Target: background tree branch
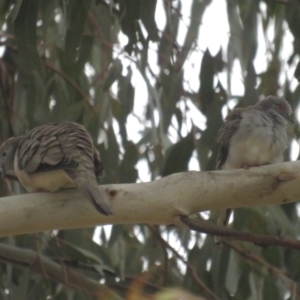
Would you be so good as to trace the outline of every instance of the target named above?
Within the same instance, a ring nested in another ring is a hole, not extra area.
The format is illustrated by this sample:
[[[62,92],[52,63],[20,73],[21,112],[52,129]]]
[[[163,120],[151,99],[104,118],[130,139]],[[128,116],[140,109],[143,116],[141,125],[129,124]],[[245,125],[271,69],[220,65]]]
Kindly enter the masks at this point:
[[[0,243],[0,261],[11,264],[23,268],[27,268],[48,279],[55,280],[74,288],[82,290],[93,296],[102,297],[105,299],[120,300],[121,298],[107,287],[98,283],[98,282],[85,276],[63,264],[59,264],[44,256],[39,254],[39,253],[28,249],[24,249]]]
[[[300,241],[295,240],[276,236],[271,236],[259,234],[236,230],[225,227],[218,226],[210,222],[199,219],[193,219],[186,217],[179,218],[186,224],[190,227],[190,229],[209,234],[226,237],[242,241],[251,242],[257,245],[262,247],[273,246],[277,246],[284,247],[300,251]]]

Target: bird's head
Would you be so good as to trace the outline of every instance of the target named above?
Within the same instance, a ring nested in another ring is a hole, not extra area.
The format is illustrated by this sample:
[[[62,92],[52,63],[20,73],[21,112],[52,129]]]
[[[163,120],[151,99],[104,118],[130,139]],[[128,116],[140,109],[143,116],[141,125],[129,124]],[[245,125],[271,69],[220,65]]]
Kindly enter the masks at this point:
[[[21,141],[21,137],[12,137],[5,141],[0,147],[0,165],[1,177],[4,177],[8,174],[13,174],[14,168],[14,160],[15,154],[19,146]]]
[[[290,104],[283,98],[278,97],[274,96],[269,96],[259,102],[259,106],[261,106],[263,110],[267,112],[270,111],[274,111],[281,116],[287,120],[293,123],[294,123],[294,120],[291,115],[292,114],[292,110]]]

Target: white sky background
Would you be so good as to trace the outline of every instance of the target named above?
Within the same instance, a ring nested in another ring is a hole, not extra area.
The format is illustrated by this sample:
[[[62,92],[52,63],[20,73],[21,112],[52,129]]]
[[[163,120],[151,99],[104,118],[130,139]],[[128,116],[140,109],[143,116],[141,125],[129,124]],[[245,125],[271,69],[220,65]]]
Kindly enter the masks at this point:
[[[192,52],[184,66],[184,89],[188,91],[196,93],[199,89],[199,75],[201,63],[204,52],[208,47],[212,55],[216,55],[221,46],[222,47],[224,59],[226,62],[226,52],[230,33],[227,15],[226,0],[213,0],[209,7],[205,11],[199,33],[196,51]],[[148,102],[148,92],[146,84],[136,67],[136,65],[125,56],[122,60],[124,67],[130,64],[133,70],[133,75],[132,82],[135,88],[135,97],[133,113],[128,116],[127,123],[127,130],[128,136],[134,143],[138,142],[141,137],[140,132],[147,126],[151,127],[151,124],[143,124],[137,117],[143,118],[144,113]],[[271,59],[271,55],[269,51],[275,34],[274,29],[274,22],[271,22],[265,35],[262,29],[262,21],[259,14],[258,37],[258,48],[256,57],[254,63],[257,74],[266,71],[268,63]],[[293,52],[293,38],[286,23],[285,25],[285,35],[281,55],[283,59],[280,83],[284,84],[286,76],[289,80],[293,91],[298,84],[293,75],[296,66],[287,67],[287,60]],[[181,132],[184,137],[190,131],[192,124],[191,120],[202,130],[206,128],[206,119],[190,100],[187,99],[186,102],[190,110],[186,114],[186,123]],[[182,46],[190,21],[190,12],[192,0],[185,0],[180,2],[182,3],[182,8],[181,12],[183,16],[180,22],[177,40],[178,44]],[[232,86],[231,87],[232,94],[236,96],[244,96],[244,90],[243,77],[239,62],[236,60],[233,67],[231,77]],[[159,30],[163,31],[166,24],[166,18],[163,6],[163,0],[158,0],[155,18]],[[148,57],[152,70],[158,75],[160,70],[157,64],[157,44],[150,42]],[[140,160],[137,165],[140,181],[145,182],[150,181],[150,173],[148,167],[148,163],[144,160]],[[176,235],[165,235],[164,237],[176,249],[184,256],[186,255]],[[111,232],[111,225],[99,226],[95,231],[94,240],[99,243],[100,232],[103,228],[108,239]],[[199,170],[199,164],[195,152],[189,163],[189,170]],[[293,160],[297,159],[299,152],[299,148],[298,141],[293,140],[291,158]],[[226,91],[227,88],[227,74],[224,70],[218,77]],[[232,99],[222,111],[224,118],[228,112],[228,108],[233,109],[237,102]],[[170,129],[168,137],[173,144],[177,141],[177,135],[175,130]],[[127,44],[127,38],[124,34],[120,33],[119,38],[121,48]],[[143,235],[139,233],[139,227],[135,226],[134,232],[139,240],[143,243]],[[260,3],[260,9],[264,18],[266,10],[266,3]],[[197,242],[194,234],[189,247],[191,248]],[[113,122],[116,135],[119,131],[117,122]],[[172,118],[172,125],[177,128],[176,118]],[[115,83],[112,88],[113,93],[117,93],[117,86]],[[158,124],[159,118],[158,111],[155,116],[155,123]],[[180,101],[179,107],[184,107],[184,102]],[[184,273],[185,267],[181,263],[181,269]],[[204,234],[202,237],[198,243],[203,243]],[[296,113],[299,120],[300,118],[300,113]],[[120,57],[116,51],[115,57]],[[207,214],[202,216],[207,218]]]

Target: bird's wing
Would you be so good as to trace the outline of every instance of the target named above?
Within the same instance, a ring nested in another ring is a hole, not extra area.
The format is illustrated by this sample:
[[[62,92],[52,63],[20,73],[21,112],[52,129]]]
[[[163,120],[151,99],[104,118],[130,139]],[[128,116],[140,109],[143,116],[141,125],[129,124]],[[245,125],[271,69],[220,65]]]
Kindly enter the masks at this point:
[[[220,144],[219,154],[217,158],[217,169],[221,169],[224,164],[226,161],[228,155],[229,149],[230,140],[231,138],[236,132],[242,119],[242,113],[243,109],[241,108],[236,108],[236,109],[229,113],[226,118],[223,127],[220,129],[219,134],[217,140]]]
[[[33,129],[20,145],[17,152],[17,161],[19,169],[23,170],[28,173],[43,171],[45,172],[54,170],[76,168],[79,163],[65,152],[61,139],[61,135],[64,135],[65,142],[73,143],[74,142],[70,136],[70,133],[63,131],[59,124],[49,124]]]
[[[107,215],[115,214],[109,202],[105,195],[98,188],[96,175],[101,175],[103,167],[101,162],[99,153],[95,148],[91,137],[84,127],[78,124],[70,122],[64,123],[50,124],[38,127],[32,130],[26,138],[22,142],[17,151],[18,167],[28,173],[43,171],[50,171],[59,169],[63,169],[70,179],[80,188],[87,199],[89,199],[96,209],[101,213]]]

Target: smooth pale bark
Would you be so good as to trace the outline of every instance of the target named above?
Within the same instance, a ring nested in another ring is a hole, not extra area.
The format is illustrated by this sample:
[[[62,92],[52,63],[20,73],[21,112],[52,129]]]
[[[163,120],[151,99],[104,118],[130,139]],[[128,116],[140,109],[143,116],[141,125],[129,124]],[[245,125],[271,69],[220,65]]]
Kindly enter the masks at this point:
[[[229,207],[243,207],[256,205],[279,204],[300,200],[300,162],[297,161],[254,168],[247,170],[242,169],[226,171],[196,172],[187,172],[175,174],[149,183],[104,185],[100,187],[110,199],[116,214],[110,218],[99,214],[78,190],[69,190],[57,193],[48,193],[30,194],[0,198],[0,237],[12,235],[37,232],[56,229],[66,229],[88,227],[106,224],[142,223],[157,224],[174,224],[181,225],[178,215],[189,215],[200,211],[217,209]]]

